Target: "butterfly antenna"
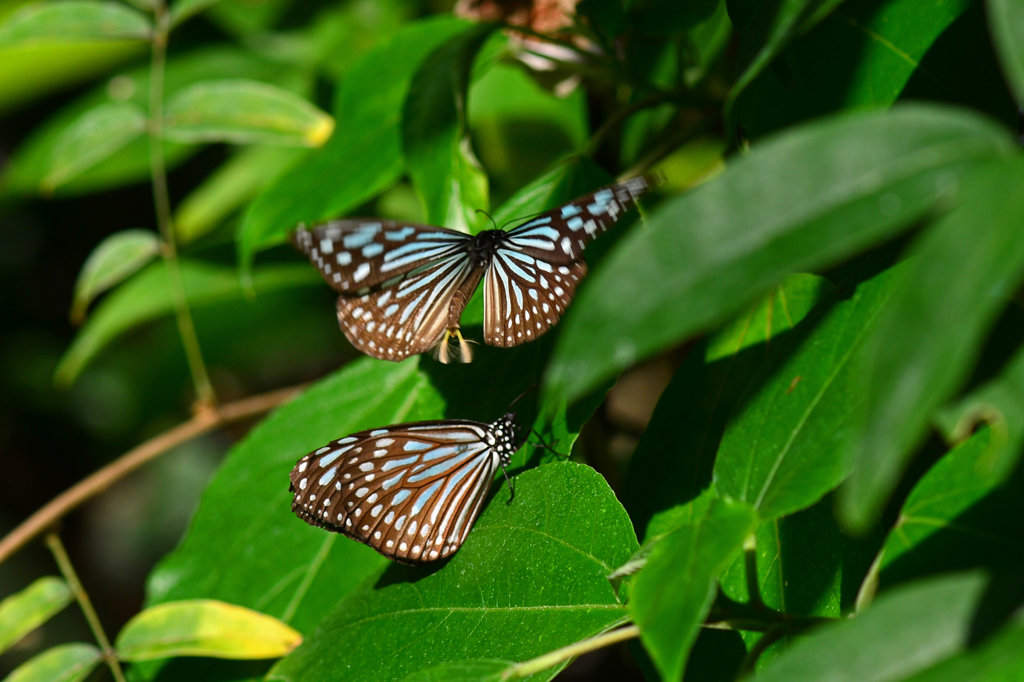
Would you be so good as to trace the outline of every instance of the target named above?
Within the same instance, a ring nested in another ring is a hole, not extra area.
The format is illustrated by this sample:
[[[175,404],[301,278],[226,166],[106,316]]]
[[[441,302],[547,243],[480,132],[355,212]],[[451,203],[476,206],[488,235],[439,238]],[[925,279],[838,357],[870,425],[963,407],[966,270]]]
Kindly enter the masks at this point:
[[[531,392],[538,388],[540,385],[540,381],[528,388],[517,397],[512,402],[509,406],[509,411],[511,411],[512,407],[521,399]]]
[[[567,458],[567,457],[558,451],[543,438],[540,433],[533,429],[531,429],[531,433],[539,439],[540,443],[532,444],[536,447],[540,447],[545,449],[557,456]]]
[[[496,229],[500,229],[490,214],[482,209],[476,209],[476,214],[484,214],[492,223]]]
[[[535,217],[543,214],[544,211],[534,213],[512,218],[504,222],[499,229],[503,229],[505,226],[510,224],[528,220]]]
[[[510,478],[504,465],[501,466],[505,478],[507,483],[510,490],[510,497],[506,504],[507,506],[511,504],[514,498],[515,492],[515,487],[512,479]]]

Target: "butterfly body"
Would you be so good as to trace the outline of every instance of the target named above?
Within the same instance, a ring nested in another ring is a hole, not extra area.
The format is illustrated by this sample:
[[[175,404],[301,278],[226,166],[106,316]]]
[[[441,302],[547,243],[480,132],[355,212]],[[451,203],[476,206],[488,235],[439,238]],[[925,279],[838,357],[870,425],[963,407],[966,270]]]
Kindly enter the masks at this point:
[[[453,336],[460,340],[463,359],[467,361],[468,349],[459,331],[461,315],[482,279],[484,287],[484,341],[491,346],[512,347],[533,340],[557,323],[587,271],[582,255],[588,242],[620,219],[654,183],[642,175],[600,189],[506,231],[498,229],[486,230],[473,236],[445,228],[375,219],[352,219],[333,221],[307,229],[301,226],[292,234],[293,244],[307,256],[338,294],[337,309],[339,325],[356,348],[373,357],[397,361],[439,346],[441,361],[447,361],[447,340]]]
[[[445,420],[407,423],[353,433],[302,457],[291,472],[292,511],[309,524],[346,535],[372,547],[385,556],[406,563],[423,563],[448,557],[460,547],[478,515],[497,469],[506,467],[519,446],[516,439],[518,428],[514,413],[510,412],[491,424],[465,420]]]

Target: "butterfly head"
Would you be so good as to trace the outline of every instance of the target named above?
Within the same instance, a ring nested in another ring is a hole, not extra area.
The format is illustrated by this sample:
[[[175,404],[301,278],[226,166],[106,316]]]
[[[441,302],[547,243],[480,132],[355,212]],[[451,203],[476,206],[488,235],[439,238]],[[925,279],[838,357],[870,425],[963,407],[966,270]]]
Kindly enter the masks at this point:
[[[506,233],[500,229],[492,229],[480,232],[474,237],[469,250],[469,255],[473,262],[474,267],[484,267],[488,265],[496,249]]]
[[[512,456],[518,448],[517,443],[517,436],[520,429],[515,413],[510,411],[491,425],[489,429],[489,434],[494,440],[492,447],[499,457],[502,466],[508,465]]]

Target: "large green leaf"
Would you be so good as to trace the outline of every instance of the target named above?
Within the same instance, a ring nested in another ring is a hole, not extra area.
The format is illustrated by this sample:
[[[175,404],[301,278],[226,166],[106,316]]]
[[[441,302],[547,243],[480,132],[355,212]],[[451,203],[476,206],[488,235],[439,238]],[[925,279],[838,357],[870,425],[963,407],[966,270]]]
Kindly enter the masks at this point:
[[[835,117],[780,135],[741,158],[722,175],[666,203],[651,215],[646,230],[634,230],[583,288],[569,312],[548,377],[553,389],[575,398],[618,371],[722,319],[790,272],[825,267],[910,226],[944,197],[955,195],[961,177],[980,160],[1007,155],[1011,148],[1006,133],[987,120],[962,111],[928,106],[906,106],[882,113]]]
[[[978,648],[953,657],[923,672],[908,679],[907,682],[961,682],[965,680],[983,680],[987,682],[1014,682],[1021,679],[1021,673],[1024,669],[1024,625],[1017,619],[1002,631],[983,643]]]
[[[120,40],[128,39],[147,40],[151,33],[151,24],[145,15],[120,3],[95,0],[58,0],[50,2],[30,4],[16,12],[0,25],[0,46],[31,42],[47,41]]]
[[[902,679],[964,649],[968,641],[975,608],[985,587],[986,579],[978,572],[943,576],[910,584],[886,593],[866,612],[820,629],[800,640],[757,676],[766,682],[882,682]]]
[[[448,17],[439,17],[408,24],[389,42],[367,54],[348,74],[336,99],[335,112],[338,130],[322,149],[310,154],[257,198],[246,213],[238,237],[238,247],[243,268],[249,267],[256,252],[284,241],[287,231],[301,222],[313,222],[345,213],[370,199],[398,179],[404,168],[401,131],[402,111],[410,83],[421,62],[449,38],[466,28],[467,23]]]
[[[682,678],[689,652],[717,591],[717,580],[743,545],[744,538],[755,528],[756,515],[748,505],[713,499],[705,512],[689,522],[661,536],[654,546],[646,564],[633,581],[629,606],[630,612],[641,630],[641,640],[664,679],[677,680]]]
[[[0,601],[0,652],[6,650],[30,632],[67,606],[74,598],[69,586],[62,580],[54,577],[45,577],[38,579],[23,590]]]
[[[1024,277],[1024,240],[1019,239],[1019,227],[1024,219],[1024,162],[1019,159],[991,165],[972,179],[964,191],[962,204],[927,231],[912,249],[912,261],[904,279],[879,322],[878,332],[865,347],[864,374],[868,399],[864,427],[853,444],[854,470],[841,498],[844,520],[852,527],[863,528],[875,519],[897,484],[904,469],[925,435],[930,417],[968,375],[990,324]]]
[[[768,343],[779,343],[778,337],[799,323],[818,300],[829,296],[826,280],[808,275],[794,275],[787,278],[760,301],[732,319],[705,343],[696,345],[662,394],[649,424],[630,460],[622,492],[622,499],[638,529],[648,528],[641,536],[651,538],[649,523],[656,514],[690,501],[712,482],[712,468],[727,419],[738,403],[752,377],[768,357]]]
[[[83,682],[102,661],[102,652],[93,645],[81,643],[72,643],[54,647],[34,657],[14,670],[10,675],[4,678],[4,682]]]
[[[467,232],[481,221],[476,209],[488,210],[487,178],[473,154],[467,132],[466,102],[471,68],[478,52],[494,30],[495,26],[481,25],[461,33],[436,50],[425,60],[412,79],[403,111],[403,146],[409,174],[424,205],[428,222]]]
[[[749,503],[764,521],[808,507],[838,485],[848,473],[848,444],[855,433],[854,416],[866,397],[850,360],[868,334],[899,280],[902,269],[893,268],[858,286],[854,294],[808,322],[815,326],[805,334],[794,334],[772,348],[771,356],[739,413],[734,415],[726,430],[715,462],[714,479],[718,493]]]
[[[302,98],[284,89],[257,81],[241,79],[205,80],[189,85],[166,103],[163,135],[167,139],[182,142],[229,142],[239,144],[273,144],[277,145],[319,147],[330,137],[334,127],[334,121],[330,116]]]
[[[55,372],[55,380],[62,385],[70,385],[87,365],[110,343],[124,333],[142,324],[173,314],[175,308],[165,263],[161,261],[153,264],[135,276],[102,302],[90,317],[62,358]],[[184,260],[180,262],[182,281],[192,308],[212,305],[232,300],[243,300],[245,296],[235,270],[229,267]],[[305,265],[280,265],[267,267],[256,273],[253,283],[256,292],[268,292],[285,288],[313,285],[321,281],[314,270]]]
[[[1001,64],[1007,79],[1019,99],[1024,98],[1024,10],[1019,3],[1009,0],[988,0],[987,4],[991,34],[1000,58]]]
[[[141,108],[130,102],[102,104],[85,113],[64,131],[56,141],[53,155],[40,186],[42,191],[49,193],[112,155],[143,134],[146,129],[146,114]]]
[[[373,588],[357,592],[338,605],[333,614],[301,646],[270,673],[271,680],[392,680],[439,663],[480,657],[522,661],[605,630],[627,618],[625,610],[606,576],[637,548],[629,518],[602,477],[587,466],[565,462],[547,465],[517,477],[516,496],[511,505],[490,503],[458,553],[438,570],[393,566]]]
[[[123,281],[159,254],[161,249],[160,239],[154,232],[147,230],[126,230],[109,235],[93,249],[83,266],[76,281],[71,316],[73,322],[79,323],[84,320],[86,311],[91,302],[102,293]]]
[[[1007,464],[1016,460],[1018,452],[1001,447],[1005,436],[989,428],[983,428],[937,462],[912,489],[882,547],[880,583],[884,586],[939,571],[994,564],[1024,566],[1024,504],[1018,495],[1019,475],[1006,487]]]
[[[58,150],[60,136],[87,112],[105,104],[133,104],[148,111],[149,66],[119,73],[59,111],[35,129],[16,150],[3,170],[0,182],[5,193],[24,195],[38,195],[42,183]],[[198,80],[218,78],[244,78],[275,82],[283,80],[289,71],[285,66],[236,48],[219,46],[189,52],[169,58],[165,74],[165,94],[170,97]],[[58,189],[57,195],[87,192],[148,180],[150,172],[148,138],[141,136],[109,157],[87,170]],[[165,147],[167,164],[173,168],[197,148],[168,142]]]

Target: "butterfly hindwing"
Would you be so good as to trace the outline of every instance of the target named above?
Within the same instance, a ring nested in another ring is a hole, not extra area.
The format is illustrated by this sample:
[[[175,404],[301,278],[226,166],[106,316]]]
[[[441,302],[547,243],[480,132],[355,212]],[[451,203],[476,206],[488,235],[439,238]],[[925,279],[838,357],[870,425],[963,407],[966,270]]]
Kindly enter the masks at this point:
[[[558,321],[574,295],[577,285],[587,273],[586,263],[581,260],[567,265],[556,265],[513,250],[498,249],[486,274],[484,286],[484,339],[487,344],[499,347],[512,347],[535,339],[543,334]]]
[[[494,426],[466,420],[446,420],[433,422],[419,422],[359,432],[333,442],[301,458],[291,473],[292,509],[302,519],[315,526],[342,533],[370,545],[384,555],[407,563],[421,563],[446,557],[458,550],[476,519],[501,459],[494,449]]]
[[[402,275],[466,250],[472,239],[468,235],[444,228],[385,220],[363,219],[349,219],[332,221],[308,228],[301,227],[292,232],[293,245],[307,255],[331,287],[341,293],[351,294],[381,285]]]

